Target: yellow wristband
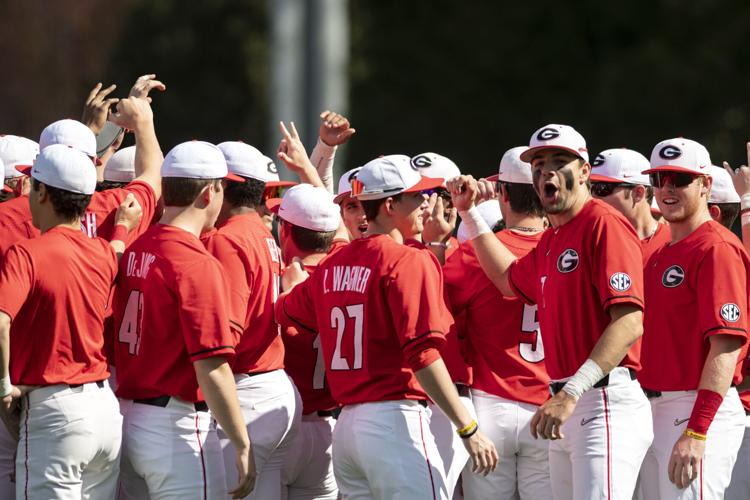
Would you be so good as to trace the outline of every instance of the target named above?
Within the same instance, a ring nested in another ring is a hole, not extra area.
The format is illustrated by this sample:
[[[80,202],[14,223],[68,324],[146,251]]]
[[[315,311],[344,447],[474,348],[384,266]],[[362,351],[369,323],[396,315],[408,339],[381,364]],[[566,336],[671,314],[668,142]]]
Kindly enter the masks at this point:
[[[707,436],[703,434],[698,433],[690,429],[686,429],[684,432],[684,435],[691,438],[702,441],[706,441],[707,440]]]
[[[457,429],[457,434],[460,436],[464,436],[471,433],[478,425],[477,421],[476,420],[472,420],[471,422],[464,427],[459,429]]]

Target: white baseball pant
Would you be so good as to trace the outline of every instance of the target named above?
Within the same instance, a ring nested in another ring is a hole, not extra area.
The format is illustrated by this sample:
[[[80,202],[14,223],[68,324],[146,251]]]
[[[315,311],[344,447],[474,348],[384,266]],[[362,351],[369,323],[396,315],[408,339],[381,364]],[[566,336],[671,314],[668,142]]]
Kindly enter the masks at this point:
[[[688,488],[680,490],[668,478],[668,464],[674,444],[685,430],[695,402],[697,391],[676,391],[662,392],[662,396],[650,399],[655,436],[652,447],[652,452],[658,467],[655,482],[648,477],[642,479],[642,489],[645,498],[658,498],[662,500],[678,499],[683,500],[692,499],[701,500],[722,499],[732,476],[732,471],[745,431],[745,414],[735,388],[730,388],[711,425],[708,432],[704,457],[697,479],[692,482]]]
[[[433,435],[445,469],[445,474],[447,491],[451,493],[451,498],[458,500],[455,492],[458,481],[464,468],[469,460],[470,456],[461,439],[456,432],[456,428],[438,406],[430,401],[429,408],[431,412],[430,421],[430,429]],[[470,397],[458,397],[473,419],[478,418]]]
[[[487,476],[471,473],[471,464],[467,464],[462,475],[464,498],[468,500],[483,500],[489,498],[504,500],[519,498],[523,500],[531,500],[551,498],[548,453],[548,441],[536,440],[530,435],[529,424],[538,407],[534,405],[506,399],[472,388],[472,400],[477,413],[480,430],[494,443],[499,455],[499,459],[496,469]]]
[[[0,500],[15,500],[15,482],[14,478],[15,472],[15,457],[17,445],[16,441],[10,434],[4,424],[0,423]]]
[[[239,403],[252,445],[257,475],[254,490],[247,498],[260,500],[281,498],[281,472],[289,446],[299,426],[302,404],[298,391],[283,369],[268,372],[250,375],[244,374],[235,374],[235,379]],[[224,456],[227,481],[230,485],[237,475],[234,466],[235,449],[219,426],[218,433]]]
[[[61,499],[70,500],[114,498],[118,480],[121,443],[122,420],[116,398],[105,381],[73,387],[62,385],[43,386],[25,395],[21,414],[20,439],[16,456],[16,497],[20,499]]]
[[[120,482],[121,498],[144,499],[142,488],[145,482],[148,496],[153,500],[218,500],[227,498],[228,487],[225,478],[223,459],[214,423],[209,412],[196,410],[193,404],[172,397],[166,407],[135,403],[131,400],[120,399],[120,408],[124,419],[123,428],[123,455]],[[237,472],[228,481],[230,487],[237,485]]]
[[[743,440],[738,453],[736,462],[733,469],[731,481],[725,492],[725,500],[746,500],[750,498],[750,413],[745,418],[745,428]]]
[[[316,411],[302,416],[299,428],[290,445],[282,472],[282,500],[334,500],[338,498],[338,490],[333,473],[332,458],[332,437],[335,421],[331,416],[319,416]]]
[[[617,367],[609,374],[609,386],[589,390],[579,400],[572,415],[561,427],[563,439],[550,441],[549,448],[550,478],[553,498],[557,500],[631,500],[642,461],[653,439],[650,407],[647,399],[637,381],[631,379],[627,368]]]
[[[448,500],[450,496],[447,490],[442,461],[430,429],[430,410],[415,400],[398,400],[366,403],[344,406],[333,432],[333,467],[342,500],[411,500],[434,499]]]

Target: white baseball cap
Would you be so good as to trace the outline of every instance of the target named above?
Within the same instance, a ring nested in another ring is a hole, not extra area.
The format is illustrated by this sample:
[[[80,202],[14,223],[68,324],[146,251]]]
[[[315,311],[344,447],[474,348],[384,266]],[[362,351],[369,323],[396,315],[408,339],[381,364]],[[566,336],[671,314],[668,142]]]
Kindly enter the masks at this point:
[[[700,175],[710,175],[710,168],[712,164],[709,153],[705,147],[699,143],[689,139],[677,138],[662,141],[653,148],[650,159],[650,168],[641,172],[647,174],[660,171],[675,171]]]
[[[567,125],[553,124],[549,124],[537,130],[531,137],[528,150],[521,155],[521,161],[530,162],[534,154],[545,149],[561,149],[571,153],[579,157],[588,162],[589,158],[585,140],[582,135],[573,128]]]
[[[72,147],[84,153],[96,162],[97,166],[101,164],[96,154],[96,138],[93,132],[85,125],[78,121],[70,119],[63,119],[55,122],[47,126],[41,133],[39,143],[40,151],[53,144],[60,144]]]
[[[425,177],[420,174],[417,168],[412,166],[410,158],[404,155],[388,155],[372,160],[364,165],[352,182],[352,192],[355,197],[361,200],[373,200],[404,193],[418,192],[443,186],[444,179]]]
[[[708,203],[740,203],[740,198],[735,189],[730,175],[724,168],[712,165],[709,174],[712,178],[712,185]]]
[[[592,171],[589,179],[593,182],[623,183],[645,185],[650,185],[649,175],[645,175],[641,172],[649,168],[649,160],[644,156],[636,151],[624,148],[617,148],[603,151],[597,155],[591,163]]]
[[[411,158],[411,165],[416,168],[419,173],[423,176],[433,178],[442,178],[443,182],[442,186],[445,187],[445,180],[460,176],[461,172],[457,165],[447,157],[431,152],[425,152]]]
[[[84,153],[70,146],[55,144],[44,148],[34,161],[30,174],[36,180],[49,186],[70,192],[88,195],[92,195],[95,191],[97,179],[97,174],[90,158]]]
[[[179,144],[170,150],[164,159],[161,169],[162,178],[175,177],[202,179],[218,179],[222,178],[239,182],[244,182],[243,178],[228,172],[226,160],[221,150],[213,144],[203,141],[195,140]]]
[[[340,177],[339,181],[337,194],[334,199],[334,203],[340,204],[344,198],[351,195],[351,181],[355,179],[360,171],[363,167],[359,166],[346,172]]]
[[[477,205],[477,208],[482,218],[491,229],[496,224],[503,219],[499,204],[497,200],[487,200]],[[457,230],[456,238],[461,244],[465,242],[469,239],[468,231],[464,225],[460,223]]]
[[[531,165],[520,158],[521,154],[529,149],[525,146],[521,146],[512,148],[505,152],[501,159],[498,171],[498,174],[488,177],[487,180],[495,182],[496,181],[521,184],[532,184]]]
[[[280,181],[278,173],[278,169],[272,159],[262,154],[259,150],[252,146],[240,141],[226,141],[217,145],[222,152],[226,160],[229,172],[244,177],[252,178],[266,183],[266,187],[274,187],[279,186],[284,187],[296,185],[296,182],[286,181]]]
[[[278,198],[267,201],[266,205],[269,210],[275,213],[282,219],[291,224],[315,231],[324,232],[335,231],[339,226],[341,219],[339,206],[333,202],[333,195],[323,188],[313,186],[309,184],[299,184],[292,187],[285,192],[280,202]]]
[[[4,184],[3,184],[1,189],[0,190],[1,191],[5,193],[9,193],[14,191],[6,185]],[[0,159],[0,168],[4,168],[4,163],[1,157]]]
[[[135,160],[136,146],[132,146],[120,149],[113,154],[106,164],[103,174],[104,181],[127,183],[131,182],[135,177]]]
[[[12,135],[2,135],[0,138],[0,158],[5,165],[4,172],[5,179],[20,177],[30,170],[30,168],[39,152],[39,147],[37,143],[29,139],[23,137]]]

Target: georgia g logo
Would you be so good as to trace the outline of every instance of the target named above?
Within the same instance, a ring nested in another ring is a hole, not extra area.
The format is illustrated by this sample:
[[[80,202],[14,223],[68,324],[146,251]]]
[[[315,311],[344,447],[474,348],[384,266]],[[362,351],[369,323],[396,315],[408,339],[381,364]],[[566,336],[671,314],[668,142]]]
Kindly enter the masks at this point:
[[[539,131],[536,137],[538,141],[545,141],[553,139],[559,137],[560,133],[557,129],[548,127]]]
[[[357,178],[357,176],[362,167],[361,167],[354,169],[349,175],[347,179],[350,184],[351,184],[352,181]]]
[[[664,159],[668,160],[672,160],[677,158],[681,156],[682,152],[678,147],[671,145],[665,145],[659,152],[659,156]]]
[[[558,258],[557,263],[557,267],[559,272],[564,273],[568,273],[576,269],[578,265],[579,261],[579,257],[576,251],[572,249],[566,249]]]
[[[421,154],[411,158],[410,162],[413,169],[419,171],[417,169],[430,167],[432,164],[432,159],[428,156],[424,154]]]
[[[602,154],[598,154],[591,163],[592,167],[598,167],[604,164],[606,160],[606,159]]]
[[[679,286],[684,280],[685,275],[684,271],[681,267],[677,265],[673,265],[666,269],[662,277],[662,282],[663,286],[671,288]]]
[[[267,168],[268,172],[274,174],[278,174],[278,171],[277,167],[273,161],[270,161],[267,166]]]
[[[610,278],[610,286],[615,290],[621,292],[627,291],[631,287],[632,281],[628,274],[620,272],[615,272]]]
[[[736,304],[732,303],[727,303],[722,306],[720,310],[721,317],[728,322],[732,322],[733,323],[738,321],[740,317],[740,309]]]

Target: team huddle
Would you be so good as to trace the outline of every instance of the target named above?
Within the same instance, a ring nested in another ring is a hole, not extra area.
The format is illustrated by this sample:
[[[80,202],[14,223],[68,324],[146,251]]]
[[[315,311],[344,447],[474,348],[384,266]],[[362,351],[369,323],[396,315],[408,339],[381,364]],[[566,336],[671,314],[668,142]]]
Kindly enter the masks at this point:
[[[585,139],[569,125],[548,124],[533,133],[528,145],[507,149],[494,176],[476,180],[438,153],[382,155],[342,175],[334,191],[333,167],[337,148],[356,135],[347,118],[331,111],[322,112],[319,139],[309,157],[293,124],[280,123],[281,139],[275,156],[300,182],[280,181],[275,161],[245,142],[183,142],[163,155],[155,130],[149,92],[166,88],[154,75],[143,75],[122,100],[99,83],[88,96],[81,121],[66,119],[49,124],[36,141],[13,135],[0,135],[0,161],[5,170],[0,222],[0,499],[472,499],[750,499],[750,387],[747,345],[750,226],[750,167],[713,166],[705,146],[681,137],[658,142],[648,158],[630,149],[608,149],[590,158]],[[741,216],[742,241],[728,229]],[[125,132],[134,134],[135,146],[120,148]]]

